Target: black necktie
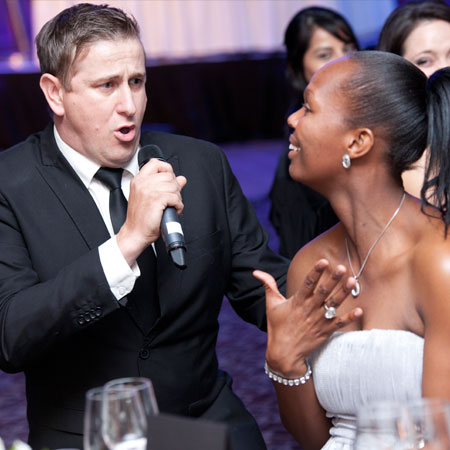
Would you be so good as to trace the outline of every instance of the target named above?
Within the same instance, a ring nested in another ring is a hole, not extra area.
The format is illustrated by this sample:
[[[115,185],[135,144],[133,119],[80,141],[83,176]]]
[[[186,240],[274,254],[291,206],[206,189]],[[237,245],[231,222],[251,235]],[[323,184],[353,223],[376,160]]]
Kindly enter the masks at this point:
[[[142,252],[137,261],[142,275],[137,279],[132,292],[127,295],[128,303],[128,307],[136,310],[136,314],[133,314],[145,330],[149,329],[159,314],[159,304],[157,290],[157,281],[156,258],[151,244]],[[121,182],[123,173],[123,169],[102,167],[95,173],[95,178],[105,184],[110,190],[109,206],[112,225],[115,233],[118,233],[126,218],[127,207],[128,203],[121,189]]]
[[[99,180],[107,186],[110,190],[109,207],[111,220],[114,232],[118,233],[126,218],[127,206],[127,201],[121,189],[121,182],[123,173],[123,169],[119,168],[113,168],[101,167],[95,175],[95,178]]]

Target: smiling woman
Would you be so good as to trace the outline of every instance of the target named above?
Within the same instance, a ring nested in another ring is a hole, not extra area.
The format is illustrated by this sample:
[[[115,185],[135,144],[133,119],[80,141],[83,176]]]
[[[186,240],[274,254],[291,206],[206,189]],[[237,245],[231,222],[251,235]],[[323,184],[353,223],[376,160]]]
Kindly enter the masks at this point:
[[[380,34],[377,50],[390,52],[403,56],[417,66],[429,77],[434,71],[450,65],[450,6],[442,1],[428,1],[424,2],[412,2],[404,4],[393,11],[386,21]]]
[[[282,422],[305,449],[352,450],[354,443],[357,411],[369,402],[393,400],[404,403],[423,396],[450,398],[450,365],[448,361],[450,306],[447,295],[450,288],[450,243],[447,232],[450,225],[448,151],[450,144],[450,68],[441,69],[428,79],[424,73],[404,58],[387,52],[363,51],[352,54],[326,65],[314,74],[305,91],[305,105],[289,117],[289,124],[294,130],[289,140],[294,148],[289,154],[291,178],[317,190],[327,198],[340,220],[338,224],[302,248],[294,257],[289,267],[286,299],[280,294],[272,277],[258,270],[253,274],[265,284],[268,333],[266,356],[267,373],[272,374]],[[426,147],[430,148],[430,169],[426,174],[426,190],[422,191],[421,202],[404,192],[400,175],[420,158]],[[338,284],[345,274],[350,275],[343,287]]]
[[[418,67],[429,77],[437,70],[450,65],[450,22],[443,20],[424,20],[412,31],[405,41],[403,56]]]
[[[392,12],[386,21],[380,34],[377,50],[390,52],[402,56],[413,63],[429,77],[437,70],[450,65],[450,6],[443,1],[436,0],[430,1],[410,2],[402,5]],[[402,175],[403,181],[406,191],[417,197],[420,197],[420,191],[423,185],[424,175],[426,168],[427,151],[422,158],[409,170]]]

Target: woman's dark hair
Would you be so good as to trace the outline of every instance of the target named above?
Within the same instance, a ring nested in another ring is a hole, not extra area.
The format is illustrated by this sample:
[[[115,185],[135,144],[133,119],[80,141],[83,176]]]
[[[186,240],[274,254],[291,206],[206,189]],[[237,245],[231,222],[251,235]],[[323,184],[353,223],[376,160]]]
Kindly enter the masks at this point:
[[[449,122],[450,112],[450,66],[436,71],[430,78],[427,84],[428,106],[428,145],[429,151],[425,174],[425,181],[421,191],[421,197],[425,205],[437,205],[446,224],[446,232],[447,227],[450,222],[450,212],[448,208],[450,184],[450,159],[449,155],[450,147],[450,126]]]
[[[349,106],[349,117],[346,118],[352,128],[366,127],[378,130],[383,136],[388,145],[388,157],[395,176],[400,178],[400,174],[411,167],[421,156],[427,144],[427,120],[426,87],[427,78],[423,72],[411,63],[403,58],[394,54],[376,51],[361,51],[348,56],[351,61],[358,65],[351,77],[344,81],[343,89]]]
[[[344,92],[348,107],[347,121],[352,128],[368,127],[377,131],[387,143],[387,161],[393,172],[393,176],[401,180],[401,174],[420,158],[428,146],[429,152],[425,177],[421,194],[422,208],[425,212],[425,206],[434,206],[438,209],[445,224],[446,234],[450,221],[450,212],[448,208],[450,185],[450,68],[440,69],[428,81],[425,74],[413,64],[396,54],[377,51],[363,51],[351,54],[348,58],[357,66],[349,79],[342,82],[340,89]]]
[[[307,83],[304,77],[303,64],[303,58],[305,53],[308,49],[312,35],[316,27],[322,28],[340,40],[347,44],[354,44],[357,49],[359,48],[357,40],[352,29],[345,19],[338,13],[329,9],[318,7],[311,7],[302,10],[293,17],[287,27],[285,33],[284,42],[287,53],[287,62],[289,67],[288,74],[289,81],[294,89],[298,94],[302,93]]]
[[[437,0],[429,0],[427,1],[414,1],[401,5],[393,11],[387,19],[381,31],[377,48],[379,50],[394,53],[402,56],[404,53],[404,44],[409,35],[417,26],[421,22],[427,20],[442,20],[450,23],[450,6],[443,1]]]

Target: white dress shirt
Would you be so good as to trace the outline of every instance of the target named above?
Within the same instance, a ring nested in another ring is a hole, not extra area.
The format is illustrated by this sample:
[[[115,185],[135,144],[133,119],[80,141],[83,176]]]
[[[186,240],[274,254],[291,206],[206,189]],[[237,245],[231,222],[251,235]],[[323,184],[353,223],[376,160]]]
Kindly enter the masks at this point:
[[[57,145],[59,149],[85,185],[95,202],[110,234],[111,238],[99,246],[99,253],[101,264],[113,295],[119,300],[127,295],[133,288],[136,280],[140,275],[140,271],[136,262],[130,267],[126,261],[117,244],[116,237],[113,230],[109,209],[109,200],[110,190],[101,182],[94,177],[100,166],[72,148],[62,140],[54,125],[54,134]],[[136,152],[131,160],[124,169],[121,186],[126,199],[128,200],[131,180],[137,173],[139,169]]]

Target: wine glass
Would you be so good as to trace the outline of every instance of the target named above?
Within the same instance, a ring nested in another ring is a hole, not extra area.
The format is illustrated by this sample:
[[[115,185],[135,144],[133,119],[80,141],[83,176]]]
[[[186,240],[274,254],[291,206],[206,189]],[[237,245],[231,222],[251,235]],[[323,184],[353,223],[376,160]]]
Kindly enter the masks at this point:
[[[354,450],[393,450],[414,449],[415,438],[414,425],[411,415],[406,405],[396,402],[385,401],[368,404],[363,406],[358,410],[356,434]]]
[[[136,390],[141,399],[147,418],[152,415],[157,415],[159,411],[152,383],[148,378],[140,377],[128,377],[124,378],[120,378],[109,381],[104,386],[105,390],[113,389],[116,390]]]
[[[86,401],[84,417],[83,444],[84,450],[108,450],[103,438],[103,407],[104,387],[96,387],[87,391],[86,396]]]
[[[450,420],[450,405],[448,401],[436,398],[423,398],[407,403],[409,413],[412,419],[414,427],[414,449],[426,448],[428,450],[445,450],[450,448],[450,436],[449,432]]]
[[[147,444],[147,417],[141,395],[137,389],[130,388],[126,389],[111,387],[105,387],[103,391],[102,426],[102,435],[108,449],[113,450],[146,450]]]
[[[128,449],[146,445],[148,422],[150,416],[160,413],[158,407],[152,384],[149,379],[142,377],[129,377],[125,378],[114,379],[104,385],[104,390],[106,413],[105,419],[108,423],[107,427],[113,426],[113,428],[106,428],[104,432],[105,440],[111,444],[114,440],[118,446],[118,439],[122,439],[121,446],[126,446]],[[128,432],[123,430],[122,428],[127,428]],[[135,430],[130,433],[130,429]],[[118,437],[122,434],[122,438]]]

